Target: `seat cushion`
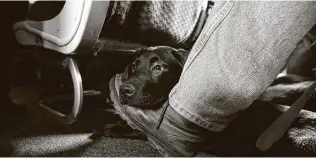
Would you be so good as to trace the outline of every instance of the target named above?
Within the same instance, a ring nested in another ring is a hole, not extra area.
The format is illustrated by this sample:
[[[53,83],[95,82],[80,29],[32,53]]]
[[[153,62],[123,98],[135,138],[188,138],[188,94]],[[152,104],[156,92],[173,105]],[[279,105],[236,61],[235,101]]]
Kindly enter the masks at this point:
[[[194,40],[192,36],[198,23],[204,20],[202,14],[206,13],[207,6],[208,2],[206,0],[200,1],[111,1],[111,7],[108,12],[106,22],[103,28],[101,35],[103,37],[141,42],[147,45],[166,45],[175,46]]]

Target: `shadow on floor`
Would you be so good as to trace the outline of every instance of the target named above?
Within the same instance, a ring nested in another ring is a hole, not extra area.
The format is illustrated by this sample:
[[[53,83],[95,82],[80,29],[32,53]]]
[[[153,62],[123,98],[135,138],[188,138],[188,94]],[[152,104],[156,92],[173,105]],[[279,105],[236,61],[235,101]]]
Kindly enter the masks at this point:
[[[106,124],[115,123],[119,118],[118,116],[108,111],[107,109],[111,109],[102,98],[98,97],[84,100],[82,113],[78,121],[69,126],[63,125],[51,119],[37,104],[38,97],[41,91],[39,87],[33,86],[28,87],[20,87],[12,88],[10,96],[16,104],[20,104],[27,105],[28,116],[27,119],[16,121],[18,122],[7,122],[11,126],[6,126],[5,131],[0,137],[4,145],[0,146],[0,156],[90,156],[152,156],[160,156],[156,150],[152,148],[146,140],[119,138],[110,138],[102,136],[91,140],[91,135],[96,132],[101,132]]]

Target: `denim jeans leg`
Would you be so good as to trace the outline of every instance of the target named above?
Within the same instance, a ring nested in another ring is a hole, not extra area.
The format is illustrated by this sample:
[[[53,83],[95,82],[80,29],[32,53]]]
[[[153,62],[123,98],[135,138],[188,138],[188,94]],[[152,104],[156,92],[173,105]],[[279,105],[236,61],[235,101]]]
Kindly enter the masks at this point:
[[[211,12],[199,38],[193,47],[186,63],[180,79],[178,83],[169,94],[169,100],[171,107],[187,119],[207,129],[214,131],[221,131],[257,98],[272,82],[280,71],[289,56],[299,41],[316,23],[316,2],[310,1],[284,1],[280,2],[272,1],[216,1],[214,7]]]

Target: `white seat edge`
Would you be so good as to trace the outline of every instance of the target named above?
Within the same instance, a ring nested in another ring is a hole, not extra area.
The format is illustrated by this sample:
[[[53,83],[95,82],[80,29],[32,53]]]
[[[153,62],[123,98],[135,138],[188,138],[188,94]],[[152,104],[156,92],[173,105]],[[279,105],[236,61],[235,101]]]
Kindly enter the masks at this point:
[[[78,46],[81,40],[84,33],[91,9],[93,1],[91,0],[67,0],[63,9],[56,17],[50,20],[46,21],[39,22],[31,21],[24,21],[16,23],[13,28],[15,32],[16,38],[20,44],[25,45],[41,46],[50,49],[66,54],[70,54],[74,52]],[[69,24],[68,20],[69,21],[74,21],[74,23]],[[56,26],[56,24],[64,24],[63,26],[59,25]],[[81,7],[81,11],[77,8],[77,7]]]

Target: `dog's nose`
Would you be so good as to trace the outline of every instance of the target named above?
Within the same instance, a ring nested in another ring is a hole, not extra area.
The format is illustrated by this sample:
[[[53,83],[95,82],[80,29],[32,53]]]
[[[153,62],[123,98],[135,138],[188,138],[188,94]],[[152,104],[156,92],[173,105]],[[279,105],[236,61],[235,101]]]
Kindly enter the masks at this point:
[[[129,84],[124,84],[122,85],[121,85],[120,89],[122,93],[128,97],[129,97],[135,94],[136,90],[136,89],[133,85]]]

